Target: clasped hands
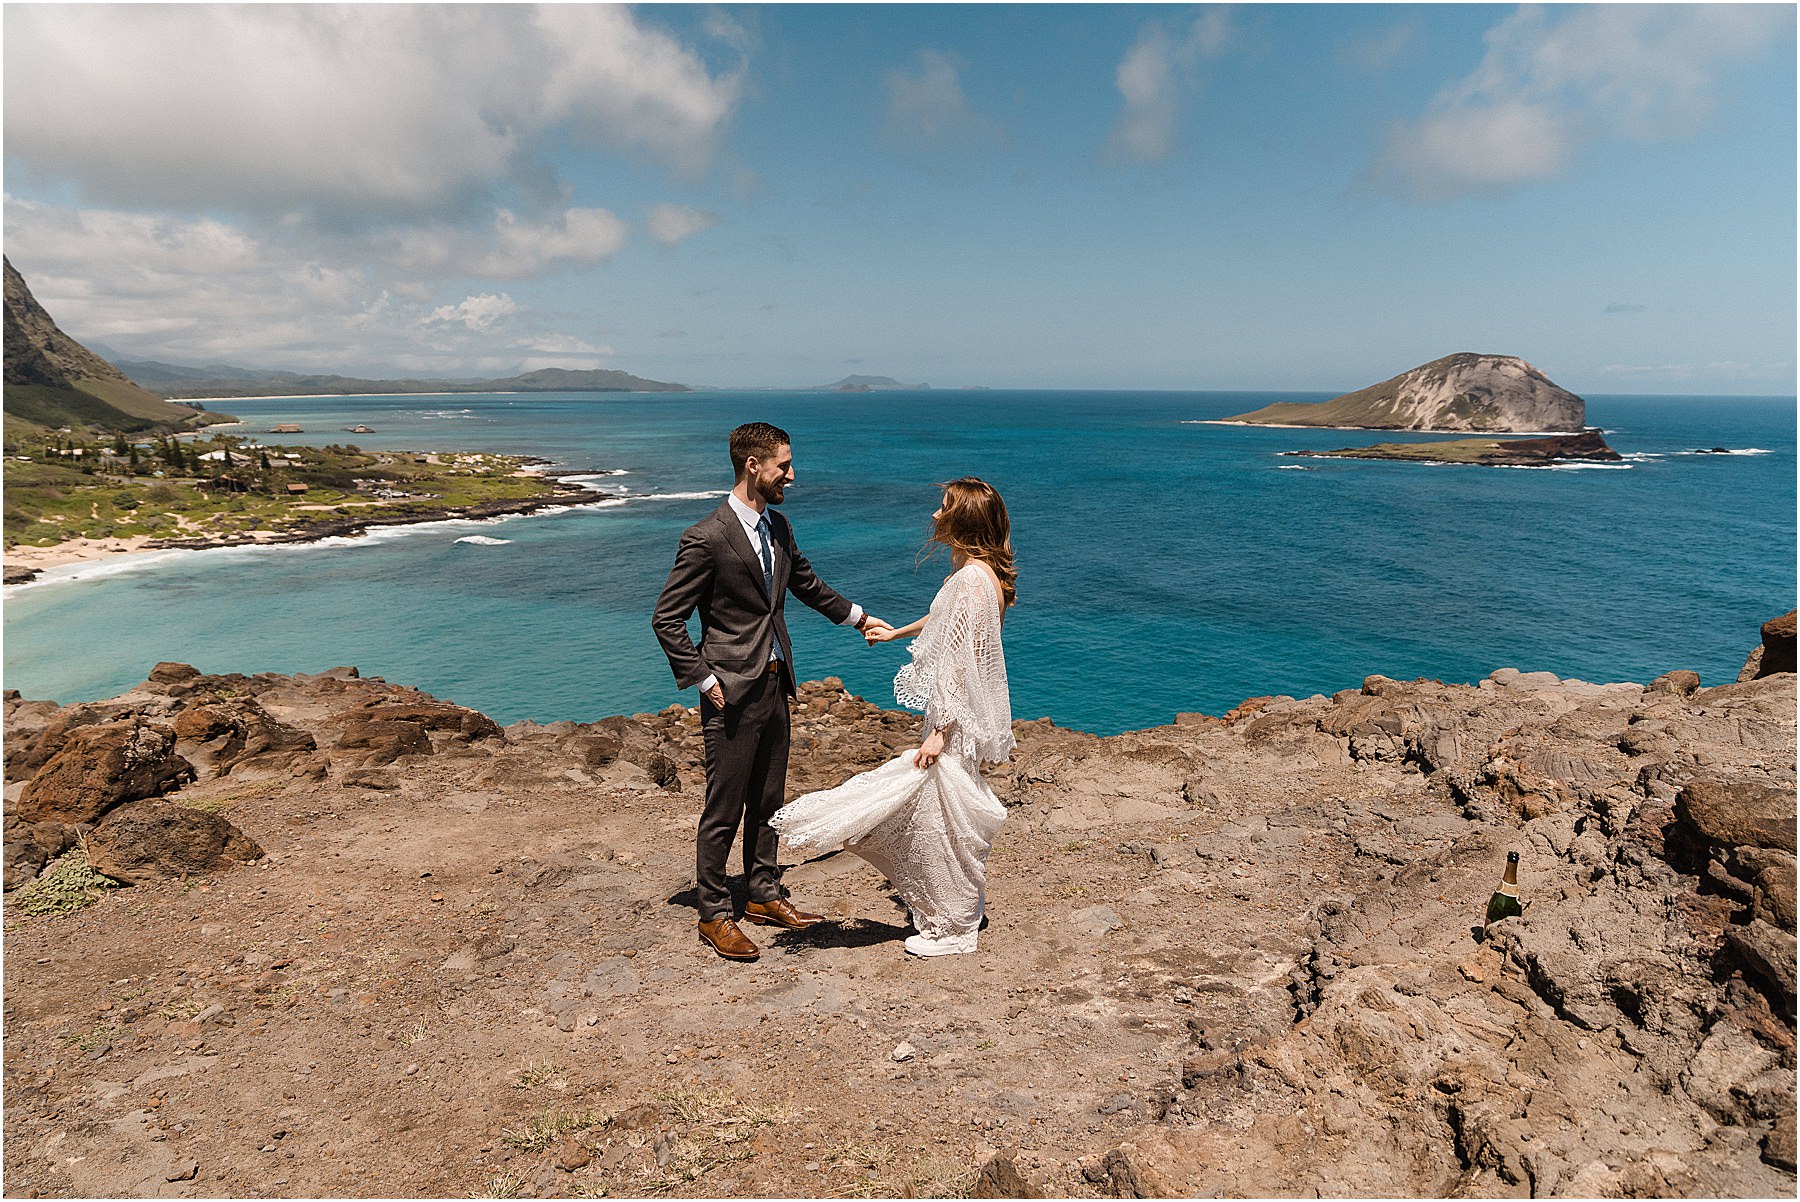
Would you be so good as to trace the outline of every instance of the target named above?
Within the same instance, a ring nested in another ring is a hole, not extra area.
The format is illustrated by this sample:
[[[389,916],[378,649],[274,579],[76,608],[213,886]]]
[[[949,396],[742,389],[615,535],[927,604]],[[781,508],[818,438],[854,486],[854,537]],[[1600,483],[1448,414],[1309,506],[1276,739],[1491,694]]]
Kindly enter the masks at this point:
[[[860,630],[869,646],[889,641],[899,636],[897,630],[889,623],[872,615],[866,615]]]

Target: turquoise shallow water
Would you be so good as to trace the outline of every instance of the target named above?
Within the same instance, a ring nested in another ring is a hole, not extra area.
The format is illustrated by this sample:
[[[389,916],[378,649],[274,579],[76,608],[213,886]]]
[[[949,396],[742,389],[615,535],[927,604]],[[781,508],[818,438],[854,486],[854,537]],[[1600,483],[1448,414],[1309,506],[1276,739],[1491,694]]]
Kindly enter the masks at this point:
[[[695,700],[676,689],[647,622],[681,529],[713,508],[729,483],[724,434],[742,420],[773,420],[794,435],[798,480],[786,503],[802,547],[832,585],[896,624],[922,614],[948,564],[913,565],[942,479],[977,473],[1001,488],[1013,515],[1022,597],[1005,630],[1015,713],[1105,733],[1162,723],[1182,709],[1220,713],[1249,695],[1330,693],[1374,673],[1470,682],[1503,665],[1598,680],[1647,680],[1673,667],[1696,668],[1709,684],[1733,679],[1763,620],[1795,606],[1795,405],[1792,399],[1589,397],[1589,418],[1629,460],[1625,466],[1515,470],[1280,458],[1279,451],[1391,441],[1381,433],[1224,427],[1207,422],[1279,399],[1322,400],[1314,394],[1032,392],[832,394],[761,392],[616,397],[563,395],[268,399],[222,403],[256,433],[292,420],[309,431],[272,440],[412,449],[486,449],[543,456],[564,467],[620,473],[603,481],[631,498],[609,506],[481,524],[440,524],[327,545],[175,554],[6,591],[5,687],[66,702],[109,696],[142,679],[157,660],[189,661],[209,671],[316,671],[344,663],[484,710],[500,721],[590,719]],[[840,675],[853,690],[887,705],[903,646],[872,648],[794,603],[789,619],[803,676]]]

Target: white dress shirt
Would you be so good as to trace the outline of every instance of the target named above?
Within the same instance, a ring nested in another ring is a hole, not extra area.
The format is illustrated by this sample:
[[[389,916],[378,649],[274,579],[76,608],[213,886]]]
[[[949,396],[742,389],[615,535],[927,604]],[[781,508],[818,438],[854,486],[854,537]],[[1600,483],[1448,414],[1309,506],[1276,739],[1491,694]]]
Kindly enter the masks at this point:
[[[744,502],[734,492],[728,495],[728,502],[741,524],[753,550],[757,553],[760,562],[762,536],[759,527],[765,515]],[[863,611],[860,605],[853,603],[848,615],[840,625],[857,626],[863,618]],[[716,675],[710,675],[698,685],[700,693],[706,693],[718,683]],[[774,639],[771,648],[771,662],[781,659],[779,639]],[[774,542],[771,522],[770,546],[772,559]]]

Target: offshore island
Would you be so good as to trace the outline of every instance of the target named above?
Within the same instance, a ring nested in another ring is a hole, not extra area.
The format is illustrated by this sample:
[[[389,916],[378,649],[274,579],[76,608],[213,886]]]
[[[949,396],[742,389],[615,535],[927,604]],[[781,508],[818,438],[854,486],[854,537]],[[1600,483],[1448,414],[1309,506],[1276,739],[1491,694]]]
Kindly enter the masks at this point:
[[[1416,367],[1385,381],[1320,403],[1279,403],[1221,420],[1229,424],[1415,431],[1425,433],[1523,434],[1533,436],[1519,439],[1477,438],[1411,443],[1388,443],[1329,451],[1293,451],[1289,455],[1506,466],[1542,466],[1564,461],[1615,461],[1622,458],[1606,444],[1599,431],[1587,427],[1583,398],[1558,386],[1522,358],[1504,355],[1457,353]]]

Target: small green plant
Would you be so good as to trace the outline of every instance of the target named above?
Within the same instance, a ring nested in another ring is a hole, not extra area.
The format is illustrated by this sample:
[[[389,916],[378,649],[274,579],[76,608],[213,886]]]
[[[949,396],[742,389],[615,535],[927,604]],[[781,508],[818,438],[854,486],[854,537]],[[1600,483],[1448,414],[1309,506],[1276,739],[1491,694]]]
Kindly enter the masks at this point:
[[[601,1124],[602,1120],[590,1112],[571,1112],[554,1111],[535,1116],[522,1127],[506,1128],[501,1131],[501,1140],[510,1146],[526,1152],[540,1151],[550,1146],[563,1136]]]
[[[503,1173],[490,1178],[482,1184],[481,1189],[469,1196],[480,1199],[508,1199],[518,1197],[523,1184],[522,1180],[510,1174]]]
[[[512,1087],[516,1089],[531,1089],[548,1083],[560,1077],[566,1070],[561,1065],[549,1062],[533,1062],[516,1071]]]
[[[726,1090],[700,1087],[679,1086],[658,1096],[658,1100],[667,1104],[669,1111],[677,1120],[687,1123],[698,1123],[706,1120],[719,1111],[729,1107],[732,1101],[732,1095]]]
[[[169,1002],[162,1006],[159,1011],[160,1016],[166,1020],[173,1021],[185,1021],[194,1017],[203,1007],[199,1002],[190,1000],[181,1002]]]
[[[106,891],[120,887],[120,883],[96,872],[90,867],[85,847],[77,847],[67,852],[51,864],[35,879],[19,889],[14,895],[14,905],[17,911],[26,915],[57,916],[73,912],[98,900]]]
[[[968,1162],[937,1156],[923,1156],[902,1167],[896,1163],[890,1151],[883,1145],[846,1145],[864,1154],[860,1158],[840,1155],[836,1162],[842,1167],[861,1167],[863,1174],[844,1191],[848,1197],[866,1197],[964,1198],[968,1196],[979,1174],[978,1167]]]
[[[81,1034],[64,1036],[63,1041],[65,1047],[78,1047],[84,1054],[93,1052],[98,1048],[109,1044],[116,1032],[112,1026],[100,1026]]]
[[[657,1096],[657,1100],[665,1104],[673,1117],[683,1123],[702,1123],[721,1128],[745,1127],[756,1128],[776,1123],[788,1117],[786,1111],[778,1106],[741,1103],[730,1090],[697,1086],[678,1086]]]

